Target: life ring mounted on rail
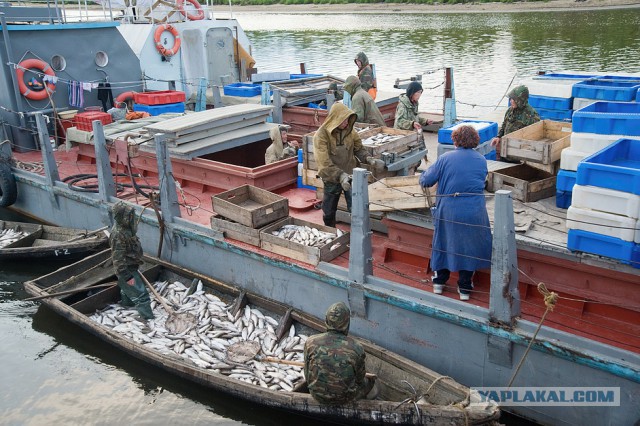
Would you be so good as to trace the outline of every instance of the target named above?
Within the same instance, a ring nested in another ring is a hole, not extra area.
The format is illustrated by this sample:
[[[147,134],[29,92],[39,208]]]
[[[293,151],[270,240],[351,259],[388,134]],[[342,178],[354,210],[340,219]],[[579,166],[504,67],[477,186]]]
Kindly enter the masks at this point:
[[[176,4],[179,11],[184,16],[188,19],[193,21],[198,20],[203,20],[205,16],[204,11],[200,3],[196,0],[186,0],[186,1],[194,6],[196,10],[196,14],[191,14],[186,11],[184,5],[185,7],[185,0],[178,0]]]
[[[45,62],[39,59],[25,59],[17,65],[16,74],[17,77],[19,90],[22,95],[28,99],[35,100],[43,100],[49,98],[49,93],[53,93],[55,90],[55,84],[50,82],[44,85],[37,81],[34,82],[42,86],[41,88],[27,87],[24,81],[24,71],[33,68],[37,69],[43,74],[55,77],[55,74],[52,68]]]
[[[124,103],[126,104],[126,101],[130,100],[134,100],[134,92],[132,91],[127,91],[118,95],[115,99],[114,103],[116,107]]]
[[[180,36],[177,29],[173,26],[169,24],[164,24],[158,26],[155,31],[154,36],[154,40],[156,44],[156,48],[162,56],[169,57],[175,55],[179,50],[181,45],[181,41]],[[161,38],[164,31],[169,31],[174,37],[174,43],[171,49],[167,49],[161,42]]]

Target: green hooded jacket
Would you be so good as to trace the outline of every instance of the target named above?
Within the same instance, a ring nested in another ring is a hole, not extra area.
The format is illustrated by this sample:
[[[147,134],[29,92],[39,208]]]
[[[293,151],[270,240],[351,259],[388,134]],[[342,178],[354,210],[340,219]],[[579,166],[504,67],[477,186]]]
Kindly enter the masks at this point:
[[[126,280],[131,277],[131,272],[137,270],[142,263],[142,259],[143,253],[140,242],[136,234],[137,230],[137,225],[135,209],[122,202],[118,202],[113,208],[113,217],[115,223],[111,230],[109,240],[112,253],[113,264],[116,274]]]
[[[358,70],[358,78],[360,79],[361,85],[364,91],[368,91],[372,87],[377,87],[373,74],[373,70],[365,53],[363,52],[359,52],[354,60],[358,60],[362,63]]]
[[[355,76],[349,76],[344,84],[343,89],[351,95],[351,109],[357,114],[357,122],[362,123],[369,123],[384,126],[386,125],[383,117],[374,100],[361,86],[360,80]]]
[[[523,85],[516,87],[508,93],[508,99],[514,99],[517,108],[509,108],[505,114],[504,120],[497,137],[500,137],[530,125],[541,120],[536,110],[528,103],[529,95],[529,91],[527,87]]]
[[[342,103],[335,103],[331,108],[325,121],[315,134],[313,139],[314,153],[318,168],[318,176],[324,181],[338,184],[342,173],[352,174],[353,170],[357,164],[356,157],[361,163],[365,163],[368,153],[364,148],[359,135],[353,128],[357,118],[356,114]],[[346,128],[341,130],[337,127],[347,118],[349,123]]]
[[[405,92],[399,96],[399,100],[395,116],[394,128],[404,130],[414,130],[413,122],[417,122],[421,125],[424,126],[428,124],[426,119],[418,115],[418,103],[413,104]]]

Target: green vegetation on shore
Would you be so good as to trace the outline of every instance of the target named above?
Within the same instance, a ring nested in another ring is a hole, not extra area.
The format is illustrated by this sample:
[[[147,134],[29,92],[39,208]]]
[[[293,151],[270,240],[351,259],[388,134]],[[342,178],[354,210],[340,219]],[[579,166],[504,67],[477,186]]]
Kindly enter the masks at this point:
[[[474,4],[494,2],[513,3],[515,0],[477,0],[473,1],[463,0],[388,0],[384,1],[374,0],[231,0],[231,4],[245,6],[260,6],[280,4],[288,5],[305,4],[347,4],[351,3],[364,4],[447,4]],[[214,4],[219,4],[221,5],[228,4],[228,1],[222,0],[214,0]],[[544,0],[527,0],[530,1],[546,1]]]

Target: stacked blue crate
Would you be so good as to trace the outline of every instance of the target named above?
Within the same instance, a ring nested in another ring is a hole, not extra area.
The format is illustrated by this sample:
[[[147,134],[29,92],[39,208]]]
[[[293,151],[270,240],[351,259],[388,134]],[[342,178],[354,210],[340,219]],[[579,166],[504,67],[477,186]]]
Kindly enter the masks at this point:
[[[498,126],[497,122],[485,121],[465,120],[448,127],[439,129],[438,134],[438,145],[437,152],[439,156],[445,152],[455,149],[451,135],[456,128],[462,125],[469,125],[473,127],[477,130],[480,137],[479,146],[474,149],[490,160],[496,160],[496,154],[495,147],[492,147],[490,143],[493,138],[497,136],[498,132]]]
[[[316,187],[307,185],[304,185],[302,176],[303,168],[303,149],[298,149],[297,155],[298,161],[298,168],[297,187],[300,188],[304,188],[314,190],[316,190]]]
[[[640,195],[640,140],[628,139],[620,139],[607,147],[588,157],[581,162],[576,173],[576,184],[604,188],[636,195]],[[569,229],[567,246],[570,250],[586,252],[614,258],[640,269],[640,251],[638,222],[636,218],[635,237],[630,241],[580,229]],[[602,211],[607,212],[607,203],[603,202]]]
[[[557,121],[571,121],[573,112],[572,106],[573,104],[573,98],[564,98],[534,95],[530,95],[529,100],[530,105],[537,111],[541,119],[547,119]]]

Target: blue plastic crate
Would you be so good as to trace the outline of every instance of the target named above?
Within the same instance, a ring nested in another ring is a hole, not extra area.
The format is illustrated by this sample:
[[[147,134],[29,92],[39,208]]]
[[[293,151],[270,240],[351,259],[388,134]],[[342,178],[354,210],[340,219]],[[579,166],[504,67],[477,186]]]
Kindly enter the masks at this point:
[[[587,157],[578,165],[577,178],[578,185],[588,185],[611,189],[640,195],[640,140],[628,139],[620,139],[599,151]]]
[[[477,128],[480,138],[480,144],[490,140],[498,135],[498,123],[487,121],[464,120],[446,128],[442,128],[438,130],[438,143],[453,145],[451,135],[455,127],[461,124],[468,123],[466,124],[479,123],[476,127],[481,127]]]
[[[152,116],[156,116],[165,113],[181,113],[185,112],[185,102],[178,102],[180,103],[167,104],[155,105],[133,104],[133,110],[137,112],[147,112]]]
[[[572,198],[572,191],[557,190],[556,193],[556,207],[558,208],[567,209],[571,206]]]
[[[571,121],[574,110],[557,110],[553,109],[535,108],[542,120],[547,119],[557,121]]]
[[[301,79],[306,78],[321,77],[324,75],[322,74],[290,74],[290,79]]]
[[[484,156],[487,160],[491,160],[496,161],[497,159],[497,157],[496,150],[494,149],[488,153],[487,152]]]
[[[560,79],[570,79],[583,80],[596,77],[595,75],[576,74],[560,73],[548,73],[534,77],[537,79],[539,78]]]
[[[634,250],[632,255],[631,264],[634,268],[640,268],[640,244],[635,244]]]
[[[573,132],[578,132],[617,135],[640,136],[640,103],[619,103],[599,101],[578,110],[574,112],[572,128]]]
[[[624,263],[629,264],[635,259],[635,252],[637,244],[609,236],[603,235],[581,230],[569,229],[568,233],[567,248],[572,251],[577,251],[595,254],[619,260]]]
[[[613,101],[631,101],[635,100],[640,84],[639,82],[618,81],[593,79],[574,84],[572,90],[572,96],[574,97]]]
[[[559,191],[563,191],[572,192],[573,187],[576,183],[577,176],[577,172],[573,171],[565,170],[560,169],[557,175],[556,184],[556,189]]]
[[[325,105],[320,105],[316,103],[311,102],[309,103],[308,103],[307,107],[311,108],[320,109],[327,109],[327,106]]]
[[[539,108],[553,110],[572,110],[573,98],[563,98],[553,97],[534,95],[529,95],[529,104],[537,110]]]
[[[245,97],[250,97],[257,96],[261,95],[262,89],[260,84],[243,83],[239,82],[223,86],[223,91],[224,95],[230,96]]]

